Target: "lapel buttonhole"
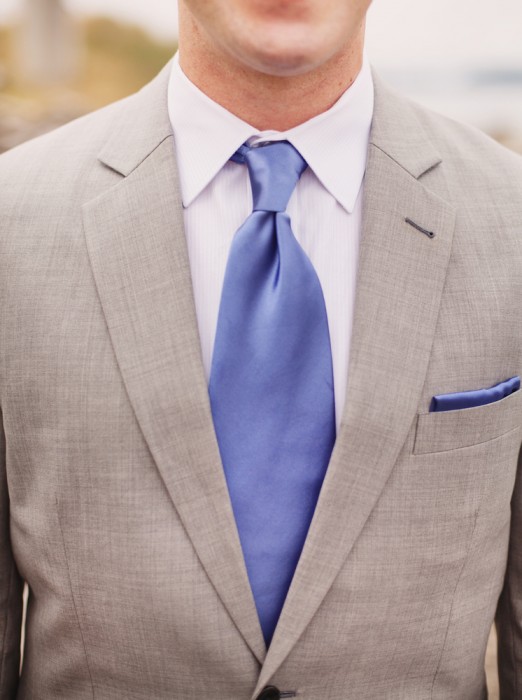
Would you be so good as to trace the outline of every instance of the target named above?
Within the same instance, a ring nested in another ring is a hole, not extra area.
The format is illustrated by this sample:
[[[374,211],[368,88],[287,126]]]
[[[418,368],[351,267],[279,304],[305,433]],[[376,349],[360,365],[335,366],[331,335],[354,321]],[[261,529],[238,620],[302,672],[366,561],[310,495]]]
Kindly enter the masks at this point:
[[[406,217],[405,222],[417,230],[421,232],[427,236],[431,239],[435,237],[435,233],[426,229],[415,223],[415,222],[408,218],[407,219]]]

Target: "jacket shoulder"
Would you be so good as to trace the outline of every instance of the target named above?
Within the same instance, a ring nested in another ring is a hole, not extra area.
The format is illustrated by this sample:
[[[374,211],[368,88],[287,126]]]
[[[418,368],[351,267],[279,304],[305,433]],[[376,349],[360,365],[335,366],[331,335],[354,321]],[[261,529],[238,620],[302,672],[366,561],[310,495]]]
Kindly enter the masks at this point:
[[[164,140],[172,135],[167,105],[167,90],[170,68],[169,62],[152,81],[132,95],[71,122],[47,134],[23,144],[0,157],[0,223],[10,217],[27,219],[28,212],[34,212],[36,219],[41,220],[44,213],[49,213],[54,217],[62,215],[66,209],[76,211],[78,206],[95,198],[120,180],[122,175],[127,175]]]
[[[415,105],[417,116],[424,129],[430,134],[435,146],[440,152],[444,161],[450,163],[461,171],[472,171],[476,173],[480,170],[484,175],[497,176],[502,172],[511,172],[519,181],[522,176],[522,156],[509,149],[479,129],[459,122],[425,108]]]
[[[57,176],[63,180],[75,179],[84,173],[85,167],[93,162],[122,113],[135,96],[131,96],[83,116],[43,135],[25,142],[0,156],[0,191],[11,190],[18,186],[28,187],[31,182],[48,182]]]
[[[407,169],[412,165],[410,172],[416,177],[422,176],[424,182],[445,178],[455,197],[473,196],[473,190],[485,190],[484,195],[488,195],[493,182],[503,192],[512,192],[517,189],[519,200],[522,195],[522,157],[500,144],[480,130],[433,111],[396,92],[374,75],[376,98],[374,118],[374,144]],[[428,166],[434,163],[442,165],[424,175],[424,163]]]

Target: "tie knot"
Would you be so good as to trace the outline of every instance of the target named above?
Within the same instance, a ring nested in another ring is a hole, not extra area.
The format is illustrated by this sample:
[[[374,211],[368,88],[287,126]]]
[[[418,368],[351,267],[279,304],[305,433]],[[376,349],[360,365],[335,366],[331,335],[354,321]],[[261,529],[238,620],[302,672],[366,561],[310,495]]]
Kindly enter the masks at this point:
[[[274,141],[262,146],[252,147],[245,145],[241,146],[231,159],[236,162],[247,163],[252,189],[254,211],[284,212],[293,191],[299,179],[307,166],[306,162],[295,148],[287,141]]]

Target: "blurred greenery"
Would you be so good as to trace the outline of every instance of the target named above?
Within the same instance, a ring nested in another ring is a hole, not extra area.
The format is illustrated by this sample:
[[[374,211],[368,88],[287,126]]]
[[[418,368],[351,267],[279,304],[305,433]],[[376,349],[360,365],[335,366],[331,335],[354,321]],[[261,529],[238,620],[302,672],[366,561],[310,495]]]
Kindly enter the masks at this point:
[[[73,79],[65,83],[53,84],[37,84],[27,79],[20,62],[21,42],[21,27],[0,27],[0,152],[74,118],[134,92],[153,78],[169,60],[177,49],[175,44],[163,43],[153,38],[140,28],[102,17],[79,21],[73,29],[77,37],[78,61],[79,68]]]
[[[0,27],[0,62],[5,63],[8,59],[10,48],[10,41],[11,33],[9,29],[5,27]]]
[[[39,99],[46,103],[62,90],[81,94],[83,101],[97,107],[136,91],[153,77],[172,56],[176,49],[175,45],[162,43],[156,40],[139,27],[120,23],[107,18],[99,17],[78,22],[80,65],[77,77],[70,83],[60,86],[39,86],[28,83],[24,78],[17,60],[17,43],[20,31],[18,27],[0,28],[0,60],[3,65],[3,90],[0,84],[0,91],[20,98]]]
[[[92,101],[98,104],[105,103],[134,92],[154,77],[172,56],[176,49],[176,45],[164,44],[155,40],[138,27],[121,24],[107,18],[96,18],[85,22],[83,28],[86,57],[83,74],[80,84],[83,94],[88,95]]]

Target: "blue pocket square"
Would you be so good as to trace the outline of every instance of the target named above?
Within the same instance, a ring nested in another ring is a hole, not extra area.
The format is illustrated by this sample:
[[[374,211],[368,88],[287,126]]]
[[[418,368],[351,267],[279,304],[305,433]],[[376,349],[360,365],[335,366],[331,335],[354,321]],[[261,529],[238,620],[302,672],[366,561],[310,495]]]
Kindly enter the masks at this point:
[[[490,388],[477,390],[439,395],[433,397],[430,406],[430,412],[438,412],[476,407],[495,402],[500,400],[520,389],[520,376],[515,376]]]

